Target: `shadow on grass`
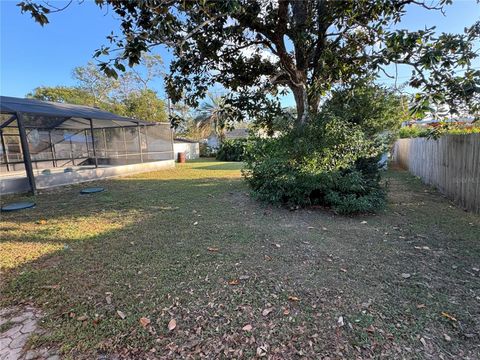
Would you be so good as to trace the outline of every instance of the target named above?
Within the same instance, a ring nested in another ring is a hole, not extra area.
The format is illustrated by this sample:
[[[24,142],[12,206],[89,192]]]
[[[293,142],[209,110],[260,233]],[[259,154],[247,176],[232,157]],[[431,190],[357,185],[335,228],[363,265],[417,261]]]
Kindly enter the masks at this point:
[[[2,214],[2,221],[0,225],[0,269],[11,269],[40,258],[56,251],[64,245],[71,246],[80,242],[90,242],[101,237],[109,238],[113,232],[123,233],[125,227],[138,227],[134,232],[125,232],[136,238],[144,229],[144,224],[150,219],[155,219],[148,225],[153,228],[164,227],[168,229],[175,224],[181,224],[192,219],[192,210],[205,209],[207,215],[216,208],[217,198],[227,195],[227,190],[242,186],[238,179],[225,179],[205,178],[185,180],[174,179],[162,180],[124,178],[117,180],[100,181],[95,184],[106,187],[107,191],[89,195],[79,195],[78,190],[84,184],[48,191],[34,198],[37,204],[35,208]],[[26,198],[24,195],[9,198],[13,201]]]
[[[226,162],[226,163],[204,166],[196,166],[195,169],[204,170],[240,170],[244,167],[242,162]]]
[[[122,179],[98,183],[106,186],[108,191],[90,196],[79,196],[77,186],[58,193],[45,193],[37,196],[38,207],[29,211],[7,214],[2,220],[2,245],[18,246],[17,251],[34,251],[32,258],[17,257],[18,265],[2,272],[1,305],[5,306],[26,301],[33,302],[46,311],[46,326],[50,332],[40,343],[60,343],[68,353],[73,347],[77,351],[89,353],[99,348],[111,350],[131,344],[149,349],[157,343],[150,333],[138,330],[138,319],[145,315],[160,318],[158,307],[171,306],[170,293],[183,301],[192,301],[219,287],[217,281],[205,283],[200,292],[192,292],[199,280],[211,277],[221,267],[219,278],[234,276],[235,264],[244,260],[248,256],[241,251],[255,236],[252,229],[245,228],[238,220],[243,214],[232,202],[232,191],[238,193],[245,190],[238,180],[202,179],[191,180],[146,180]],[[105,303],[105,293],[113,293],[114,305]],[[90,319],[83,324],[75,319],[82,314],[87,314]],[[223,249],[228,246],[229,252],[212,252],[207,249],[213,247]],[[44,245],[45,253],[40,252],[29,243]],[[128,315],[124,321],[118,317],[117,309]],[[198,310],[205,308],[208,304],[202,303]],[[99,321],[90,322],[95,315]]]
[[[452,266],[470,269],[478,257],[479,246],[471,232],[465,230],[469,222],[479,222],[457,209],[446,209],[448,202],[436,195],[425,194],[420,184],[414,192],[407,189],[406,174],[394,174],[398,184],[392,190],[404,194],[397,197],[391,213],[369,218],[366,225],[357,218],[336,217],[329,213],[304,210],[296,212],[275,208],[267,210],[244,196],[245,184],[239,179],[196,178],[187,180],[144,179],[128,178],[97,182],[108,191],[89,196],[78,196],[80,185],[37,196],[37,208],[2,216],[2,244],[32,242],[40,244],[69,245],[17,265],[3,274],[2,305],[33,301],[46,312],[45,324],[50,333],[40,341],[62,344],[64,351],[91,354],[100,349],[108,353],[128,347],[148,352],[154,345],[166,350],[171,343],[190,344],[192,340],[217,346],[225,341],[224,334],[234,334],[236,344],[255,357],[256,345],[248,345],[241,328],[252,322],[257,338],[272,336],[260,313],[268,304],[274,309],[268,319],[276,328],[275,342],[286,344],[294,335],[297,343],[313,359],[314,354],[334,352],[337,339],[332,327],[342,313],[355,329],[342,335],[345,342],[355,332],[365,335],[365,330],[355,322],[362,303],[373,299],[368,313],[372,315],[371,325],[385,332],[392,331],[401,347],[419,345],[418,337],[425,328],[438,329],[438,335],[449,332],[454,339],[447,350],[457,354],[455,348],[474,349],[473,341],[459,333],[452,334],[449,322],[438,316],[444,310],[462,321],[463,331],[470,331],[475,326],[467,316],[476,310],[476,299],[465,295],[480,288],[473,280],[464,286],[465,272],[452,270]],[[154,333],[142,328],[138,320],[145,316],[151,320]],[[180,332],[168,332],[166,324],[175,317]],[[310,324],[301,331],[283,314],[287,308],[295,324]],[[288,302],[289,295],[299,296],[300,302]],[[314,336],[320,341],[313,347],[308,344]],[[287,349],[289,359],[295,357],[295,349]],[[362,338],[367,348],[370,341],[369,333]],[[390,329],[390,324],[401,324],[402,333],[394,327]],[[409,271],[410,279],[403,279],[400,274]],[[119,316],[117,310],[127,315],[123,321]],[[240,280],[237,285],[229,284],[232,279]],[[76,320],[85,314],[87,321]],[[426,304],[419,310],[416,304]]]

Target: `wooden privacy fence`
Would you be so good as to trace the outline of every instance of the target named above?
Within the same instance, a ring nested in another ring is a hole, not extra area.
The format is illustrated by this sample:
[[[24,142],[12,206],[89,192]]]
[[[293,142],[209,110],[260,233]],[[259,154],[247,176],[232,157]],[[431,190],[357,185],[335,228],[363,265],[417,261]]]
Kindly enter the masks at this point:
[[[449,135],[443,136],[436,140],[423,138],[401,139],[394,144],[393,159],[400,166],[408,170],[414,175],[420,177],[423,182],[435,186],[441,192],[465,209],[480,213],[480,134],[471,134],[467,135]]]

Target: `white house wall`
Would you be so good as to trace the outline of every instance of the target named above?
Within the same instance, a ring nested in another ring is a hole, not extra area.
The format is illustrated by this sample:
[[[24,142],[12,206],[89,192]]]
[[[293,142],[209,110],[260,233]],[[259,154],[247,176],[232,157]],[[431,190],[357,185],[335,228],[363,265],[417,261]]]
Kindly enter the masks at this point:
[[[181,142],[175,142],[174,145],[174,153],[175,159],[178,159],[178,153],[183,152],[185,152],[186,156],[186,159],[189,160],[196,159],[200,157],[200,154],[199,143]]]

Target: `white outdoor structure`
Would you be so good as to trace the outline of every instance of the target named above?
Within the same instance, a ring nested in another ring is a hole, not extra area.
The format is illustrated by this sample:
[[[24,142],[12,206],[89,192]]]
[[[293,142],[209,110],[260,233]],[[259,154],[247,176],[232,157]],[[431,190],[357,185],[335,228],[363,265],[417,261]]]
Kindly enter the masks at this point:
[[[175,159],[178,159],[178,154],[182,152],[186,153],[186,159],[189,160],[196,159],[200,157],[200,154],[199,143],[197,142],[185,139],[176,138],[175,140],[174,138],[174,153]]]
[[[27,191],[34,192],[39,189],[158,169],[174,166],[173,137],[169,123],[152,123],[124,117],[92,107],[77,105],[1,96],[0,101],[0,194]]]

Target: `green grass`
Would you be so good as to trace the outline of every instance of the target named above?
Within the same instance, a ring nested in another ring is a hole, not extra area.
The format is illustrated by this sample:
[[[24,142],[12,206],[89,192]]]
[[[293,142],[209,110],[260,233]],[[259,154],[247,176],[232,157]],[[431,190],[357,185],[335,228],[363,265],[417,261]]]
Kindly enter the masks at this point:
[[[15,324],[15,323],[8,321],[6,321],[0,325],[0,334],[7,331],[12,328]]]
[[[82,185],[56,189],[36,196],[36,209],[2,215],[0,249],[2,306],[32,302],[45,312],[43,325],[48,332],[34,340],[35,345],[52,344],[59,347],[68,358],[89,358],[98,353],[113,353],[141,359],[154,350],[159,357],[176,358],[191,356],[252,358],[263,345],[269,355],[279,358],[331,356],[352,358],[363,357],[419,358],[444,356],[479,358],[480,284],[478,271],[480,254],[479,229],[480,217],[461,210],[405,172],[388,172],[389,208],[380,214],[356,217],[341,217],[327,211],[306,209],[295,211],[265,205],[252,200],[240,175],[240,164],[209,161],[190,162],[174,169],[99,182],[108,191],[83,197],[77,193]],[[140,317],[149,317],[151,326],[144,329],[139,322]],[[167,325],[172,318],[178,323],[175,331],[168,331]],[[337,328],[338,316],[344,317],[345,326]],[[261,314],[264,308],[274,308],[266,317]],[[241,330],[247,324],[253,325],[251,333]],[[441,312],[453,315],[457,321],[448,320]],[[411,273],[410,279],[403,279],[401,273]],[[24,197],[4,197],[3,202]],[[122,320],[116,311],[122,311],[127,317]],[[445,342],[443,334],[449,335],[453,341]],[[84,322],[77,319],[82,315],[89,317]],[[300,301],[289,301],[290,296],[298,297]]]

